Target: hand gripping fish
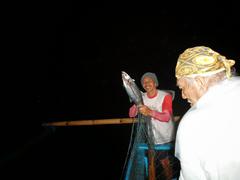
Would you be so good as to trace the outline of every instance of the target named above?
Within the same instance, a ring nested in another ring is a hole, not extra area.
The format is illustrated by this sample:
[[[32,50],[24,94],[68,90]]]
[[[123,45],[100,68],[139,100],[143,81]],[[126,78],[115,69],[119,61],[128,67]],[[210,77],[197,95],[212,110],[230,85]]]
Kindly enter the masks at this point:
[[[138,107],[142,105],[143,105],[142,93],[141,92],[135,82],[135,80],[130,77],[126,72],[122,71],[122,75],[123,85],[129,97],[131,102],[132,102]]]

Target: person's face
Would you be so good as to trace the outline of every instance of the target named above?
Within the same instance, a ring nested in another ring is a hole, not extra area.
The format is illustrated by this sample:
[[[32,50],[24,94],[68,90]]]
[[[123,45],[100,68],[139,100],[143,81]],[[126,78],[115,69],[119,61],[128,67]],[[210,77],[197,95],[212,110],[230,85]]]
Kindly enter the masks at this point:
[[[156,90],[156,83],[155,82],[152,78],[146,77],[143,79],[143,87],[144,89],[147,93],[152,92]]]
[[[192,81],[194,82],[191,82],[185,79],[178,79],[177,82],[177,84],[182,93],[182,98],[187,100],[190,104],[192,106],[196,103],[201,96],[200,93],[199,87],[195,80]]]

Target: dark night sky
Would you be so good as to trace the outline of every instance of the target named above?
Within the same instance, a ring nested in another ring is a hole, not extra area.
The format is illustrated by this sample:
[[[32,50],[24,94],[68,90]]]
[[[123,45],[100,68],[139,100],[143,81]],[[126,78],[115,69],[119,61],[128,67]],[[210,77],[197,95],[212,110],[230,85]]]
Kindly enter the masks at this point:
[[[6,88],[7,93],[14,91],[11,95],[2,97],[7,99],[4,105],[8,111],[1,128],[2,146],[0,164],[1,168],[7,171],[17,172],[24,177],[31,177],[28,170],[39,176],[61,177],[66,175],[80,179],[87,175],[92,180],[96,174],[99,179],[119,179],[127,151],[131,130],[131,125],[113,125],[99,126],[65,127],[53,129],[43,128],[42,123],[51,121],[115,118],[127,117],[130,104],[126,93],[122,86],[121,71],[125,71],[134,78],[140,87],[139,80],[142,74],[147,71],[155,72],[159,79],[160,89],[172,89],[177,93],[173,105],[175,115],[183,115],[189,105],[181,99],[174,75],[175,66],[178,55],[187,48],[199,45],[208,46],[229,58],[237,60],[235,67],[239,68],[239,12],[235,3],[221,4],[192,4],[191,8],[171,2],[159,3],[124,3],[111,2],[53,1],[43,3],[28,4],[27,8],[22,8],[20,14],[14,14],[14,21],[10,23],[15,33],[8,32],[10,43],[10,70],[7,75],[11,81],[7,82],[10,91]],[[11,58],[16,59],[13,65]]]

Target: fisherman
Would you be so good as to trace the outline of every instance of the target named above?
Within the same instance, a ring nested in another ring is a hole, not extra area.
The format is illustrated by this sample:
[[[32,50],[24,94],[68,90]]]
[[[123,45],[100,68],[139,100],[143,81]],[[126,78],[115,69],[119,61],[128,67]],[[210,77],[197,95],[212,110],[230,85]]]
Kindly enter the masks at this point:
[[[176,70],[177,85],[182,92],[182,98],[185,99],[190,103],[191,107],[182,118],[178,127],[176,140],[175,155],[180,161],[181,165],[180,180],[240,180],[240,158],[239,154],[240,150],[240,119],[239,115],[240,89],[240,78],[236,76],[231,76],[231,69],[235,62],[234,60],[230,60],[209,48],[204,46],[197,46],[195,47],[186,49],[178,58]]]
[[[172,104],[172,95],[165,91],[157,89],[158,85],[158,80],[155,73],[150,72],[146,72],[141,78],[141,84],[145,91],[142,95],[144,105],[137,107],[135,104],[129,108],[129,117],[135,117],[139,113],[145,116],[148,116],[151,123],[151,129],[153,136],[153,141],[155,145],[162,145],[166,144],[168,145],[172,145],[175,136],[173,118],[172,120],[173,115]],[[173,171],[170,164],[170,160],[171,152],[169,151],[159,150],[155,156],[159,160],[155,160],[155,167],[159,167],[159,161],[161,163],[165,177],[168,180],[172,179],[173,175]],[[156,168],[156,179],[162,171]]]

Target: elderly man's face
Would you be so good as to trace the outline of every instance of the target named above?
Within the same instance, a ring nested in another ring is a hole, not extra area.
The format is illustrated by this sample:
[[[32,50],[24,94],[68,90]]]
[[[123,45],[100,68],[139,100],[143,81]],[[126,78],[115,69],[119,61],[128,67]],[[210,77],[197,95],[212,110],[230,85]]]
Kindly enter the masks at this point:
[[[199,86],[195,80],[191,81],[188,80],[183,78],[181,78],[177,80],[177,84],[182,93],[182,97],[183,99],[187,99],[187,100],[190,104],[192,106],[195,104],[202,95],[200,89],[199,91]]]

